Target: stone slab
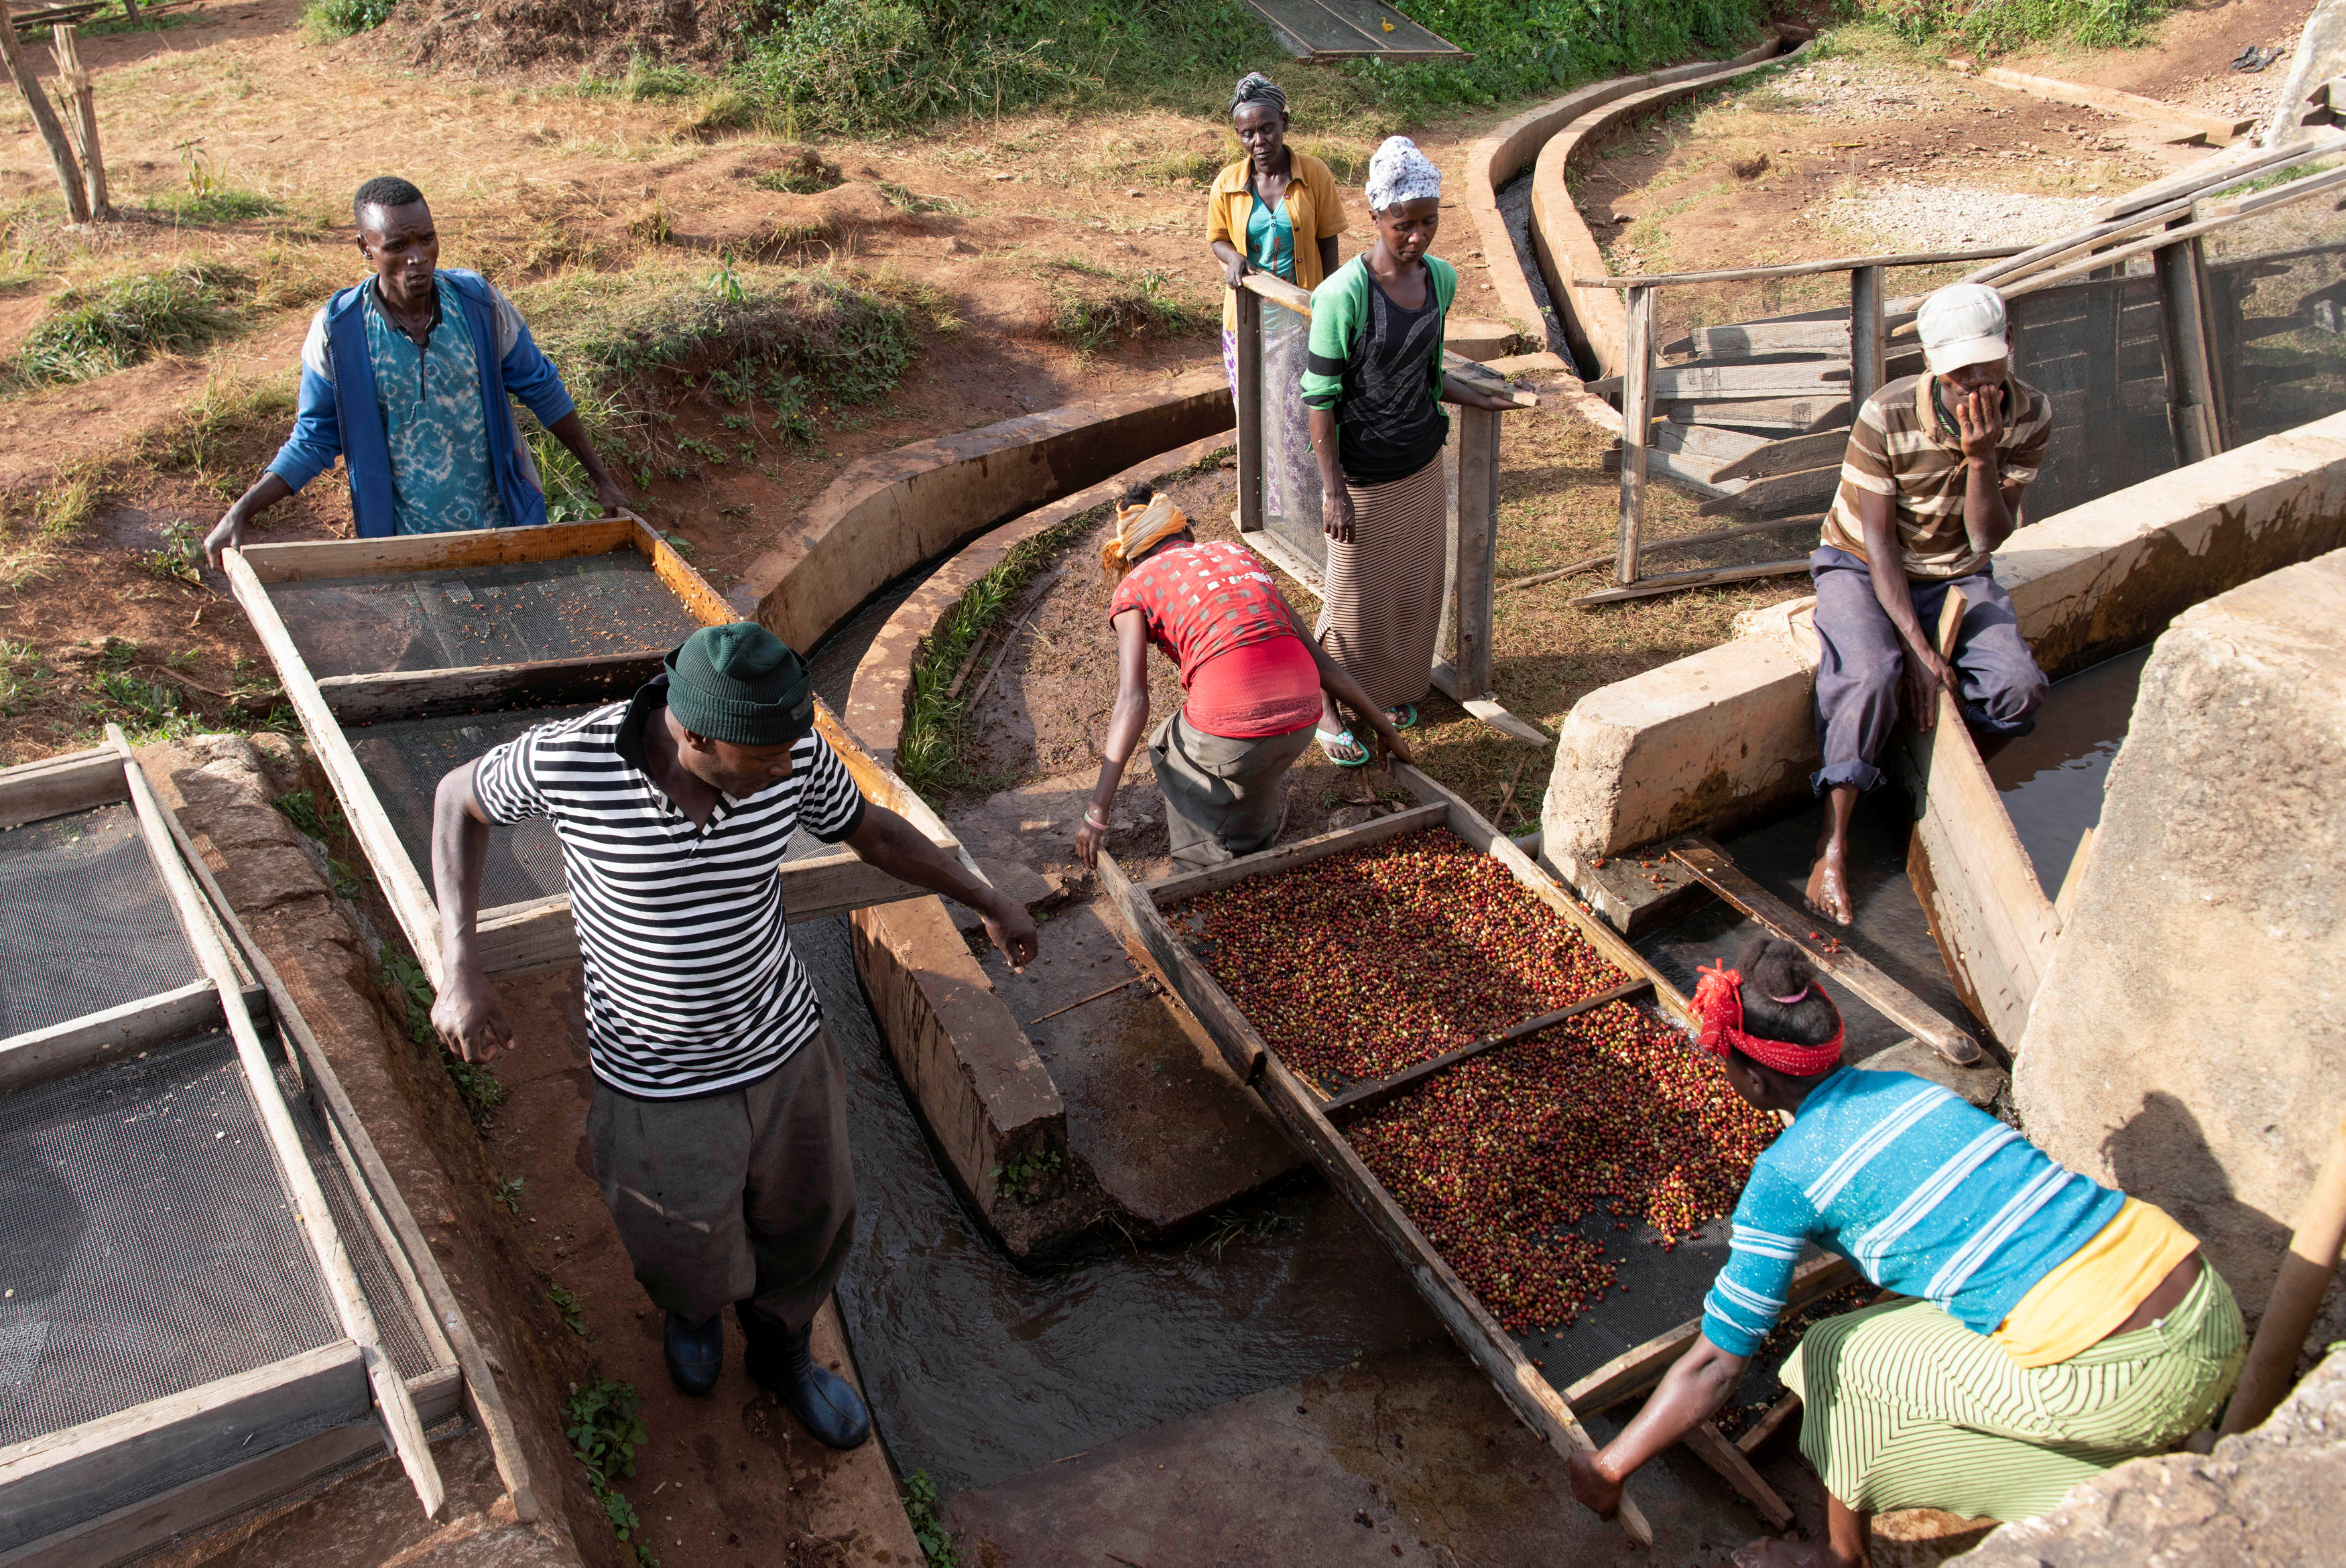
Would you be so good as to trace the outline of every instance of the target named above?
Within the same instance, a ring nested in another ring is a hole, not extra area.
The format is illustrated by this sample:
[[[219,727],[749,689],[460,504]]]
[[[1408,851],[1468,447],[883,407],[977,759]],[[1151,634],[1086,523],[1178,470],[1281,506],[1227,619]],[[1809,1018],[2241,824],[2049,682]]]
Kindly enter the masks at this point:
[[[2252,1319],[2261,1309],[2300,1203],[2328,1148],[2346,1086],[2346,550],[2268,575],[2184,613],[2157,641],[2143,670],[2132,725],[2110,771],[2096,837],[2018,1054],[2014,1094],[2030,1135],[2064,1164],[2162,1206],[2198,1237]],[[2345,1334],[2335,1289],[2316,1345]]]

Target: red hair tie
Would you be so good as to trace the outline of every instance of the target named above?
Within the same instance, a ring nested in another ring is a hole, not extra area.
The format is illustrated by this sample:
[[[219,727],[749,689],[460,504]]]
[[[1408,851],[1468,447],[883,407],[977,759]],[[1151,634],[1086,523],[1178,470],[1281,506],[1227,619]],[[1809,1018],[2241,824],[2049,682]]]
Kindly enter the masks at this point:
[[[1817,1076],[1840,1065],[1845,1028],[1838,1029],[1831,1042],[1812,1046],[1766,1039],[1749,1033],[1742,1028],[1741,974],[1721,964],[1698,970],[1698,983],[1689,1007],[1700,1029],[1700,1047],[1723,1060],[1732,1048],[1764,1065],[1797,1077]],[[1810,988],[1826,996],[1821,985]]]

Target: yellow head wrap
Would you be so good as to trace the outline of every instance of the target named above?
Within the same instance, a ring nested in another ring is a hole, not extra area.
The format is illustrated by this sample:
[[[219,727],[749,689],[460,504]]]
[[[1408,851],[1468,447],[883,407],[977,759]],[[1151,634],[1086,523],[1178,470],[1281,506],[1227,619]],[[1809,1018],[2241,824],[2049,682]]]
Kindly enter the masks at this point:
[[[1117,504],[1117,531],[1103,545],[1100,554],[1104,585],[1111,591],[1139,558],[1158,544],[1189,526],[1189,519],[1162,493],[1156,493],[1146,504]]]

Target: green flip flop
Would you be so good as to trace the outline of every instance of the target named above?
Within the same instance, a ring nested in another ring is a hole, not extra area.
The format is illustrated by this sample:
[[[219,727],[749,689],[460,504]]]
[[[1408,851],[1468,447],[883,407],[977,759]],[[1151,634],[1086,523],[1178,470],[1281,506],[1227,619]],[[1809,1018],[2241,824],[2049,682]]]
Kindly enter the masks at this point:
[[[1335,733],[1315,728],[1315,738],[1328,759],[1339,767],[1354,769],[1365,766],[1371,758],[1368,749],[1354,738],[1348,728]],[[1349,758],[1339,753],[1348,747],[1355,755]]]
[[[1406,703],[1387,710],[1388,715],[1397,730],[1406,730],[1415,728],[1419,721],[1419,717],[1414,705]]]

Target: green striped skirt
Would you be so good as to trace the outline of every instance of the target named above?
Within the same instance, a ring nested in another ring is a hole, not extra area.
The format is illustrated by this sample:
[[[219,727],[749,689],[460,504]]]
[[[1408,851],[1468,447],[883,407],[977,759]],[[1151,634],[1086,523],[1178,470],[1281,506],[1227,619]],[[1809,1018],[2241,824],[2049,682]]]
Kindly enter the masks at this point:
[[[2212,1267],[2203,1267],[2199,1279],[2173,1313],[2146,1328],[2108,1339],[2065,1362],[2034,1369],[2018,1367],[1990,1338],[1973,1331],[1928,1301],[1894,1302],[1828,1320],[1809,1330],[1782,1369],[1781,1379],[1804,1401],[1800,1447],[1833,1496],[1861,1512],[1930,1506],[1963,1516],[2014,1521],[2052,1509],[2074,1485],[2129,1459],[2165,1450],[2208,1422],[2236,1382],[2245,1353],[2243,1321],[2232,1294]]]

